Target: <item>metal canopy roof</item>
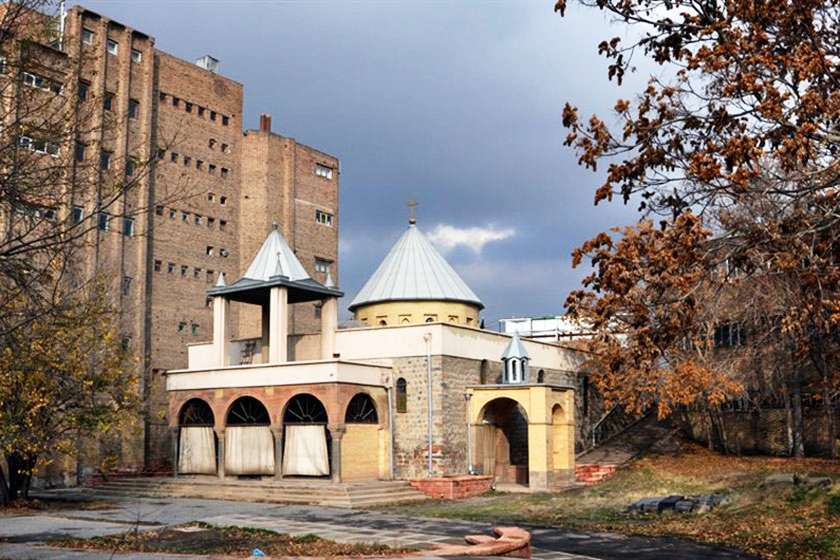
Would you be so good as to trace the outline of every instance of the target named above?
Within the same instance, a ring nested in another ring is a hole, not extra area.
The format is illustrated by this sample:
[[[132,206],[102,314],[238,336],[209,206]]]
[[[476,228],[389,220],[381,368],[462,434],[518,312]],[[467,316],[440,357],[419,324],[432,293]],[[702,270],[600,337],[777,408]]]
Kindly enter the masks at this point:
[[[395,244],[377,269],[350,304],[349,310],[365,304],[390,301],[421,300],[456,301],[477,305],[480,309],[484,307],[481,301],[440,254],[424,234],[412,223],[408,229]]]
[[[529,359],[529,356],[520,338],[518,333],[514,333],[501,358],[504,361],[513,358],[522,358]]]
[[[267,304],[269,287],[284,286],[289,288],[288,298],[289,304],[322,299],[329,296],[340,297],[344,294],[333,286],[325,286],[310,277],[274,223],[272,229],[242,277],[233,284],[226,286],[221,274],[219,283],[208,291],[208,295],[214,296],[225,295],[231,300],[255,304]]]

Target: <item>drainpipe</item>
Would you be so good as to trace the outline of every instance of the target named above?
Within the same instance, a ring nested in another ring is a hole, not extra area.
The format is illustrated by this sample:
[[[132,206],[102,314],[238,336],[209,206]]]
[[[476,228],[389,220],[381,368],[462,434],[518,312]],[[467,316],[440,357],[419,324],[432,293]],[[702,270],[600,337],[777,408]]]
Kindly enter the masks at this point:
[[[395,446],[394,423],[393,390],[393,375],[390,380],[390,384],[386,388],[388,411],[389,438],[390,440],[390,469],[389,476],[391,480],[395,479]]]
[[[467,417],[466,425],[467,431],[466,441],[467,445],[467,473],[471,475],[474,474],[472,459],[472,448],[471,427],[470,418],[471,412],[470,408],[471,396],[470,392],[465,394]]]
[[[433,474],[432,449],[433,443],[433,413],[432,390],[432,384],[431,347],[432,334],[427,332],[424,336],[427,349],[426,357],[427,369],[427,390],[428,412],[428,474],[430,478]]]

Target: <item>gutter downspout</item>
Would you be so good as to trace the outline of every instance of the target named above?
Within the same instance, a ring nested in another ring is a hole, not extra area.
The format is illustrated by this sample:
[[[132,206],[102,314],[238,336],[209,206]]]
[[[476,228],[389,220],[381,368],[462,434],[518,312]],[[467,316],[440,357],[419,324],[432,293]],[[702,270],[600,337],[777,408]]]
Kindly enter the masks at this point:
[[[393,376],[391,376],[390,383],[386,388],[387,400],[389,414],[388,418],[390,449],[390,467],[389,478],[393,481],[395,478],[395,447],[394,424],[393,391]]]
[[[427,390],[428,412],[428,476],[432,478],[433,474],[432,448],[433,446],[433,413],[432,390],[432,384],[431,347],[432,334],[430,332],[423,335],[427,348],[426,358],[427,368]]]
[[[467,473],[471,475],[475,474],[472,461],[472,448],[471,425],[470,421],[471,411],[471,406],[470,408],[472,394],[467,393],[465,394],[467,417],[466,427],[467,429],[466,439],[467,447]]]

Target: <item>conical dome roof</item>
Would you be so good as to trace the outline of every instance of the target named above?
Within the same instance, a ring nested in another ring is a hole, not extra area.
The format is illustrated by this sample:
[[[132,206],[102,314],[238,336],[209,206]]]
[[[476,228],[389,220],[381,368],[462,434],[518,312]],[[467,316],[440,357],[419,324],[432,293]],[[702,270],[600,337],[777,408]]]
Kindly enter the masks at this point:
[[[377,269],[350,304],[350,310],[363,305],[377,302],[415,300],[454,301],[474,304],[480,308],[484,307],[480,300],[436,249],[416,225],[411,224],[408,229],[395,244]]]
[[[268,281],[271,277],[281,275],[293,281],[305,280],[310,278],[283,236],[275,226],[265,240],[243,276],[243,278],[260,281]]]

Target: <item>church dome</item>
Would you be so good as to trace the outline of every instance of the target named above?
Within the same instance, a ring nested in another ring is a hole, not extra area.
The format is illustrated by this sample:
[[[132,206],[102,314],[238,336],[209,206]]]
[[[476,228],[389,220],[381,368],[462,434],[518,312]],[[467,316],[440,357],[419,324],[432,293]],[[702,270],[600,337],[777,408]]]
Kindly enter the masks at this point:
[[[393,246],[377,269],[348,306],[357,318],[369,324],[383,326],[387,325],[442,321],[475,325],[478,320],[478,313],[484,306],[482,302],[437,250],[425,235],[412,221],[408,229]]]

